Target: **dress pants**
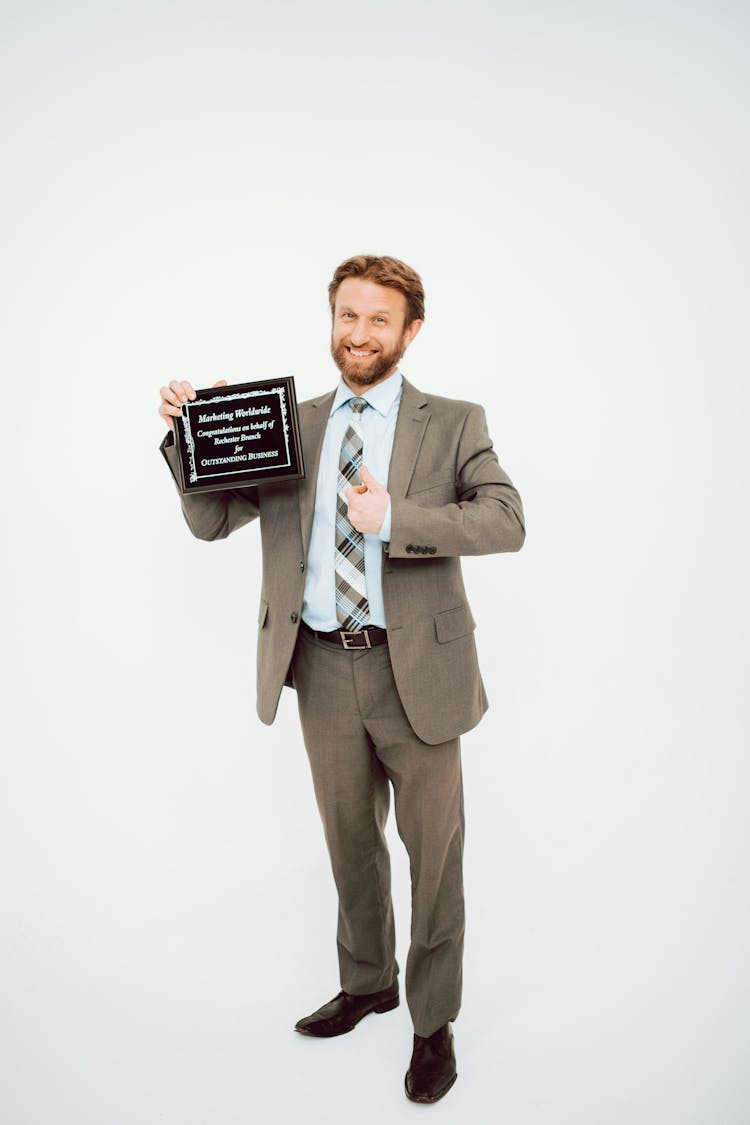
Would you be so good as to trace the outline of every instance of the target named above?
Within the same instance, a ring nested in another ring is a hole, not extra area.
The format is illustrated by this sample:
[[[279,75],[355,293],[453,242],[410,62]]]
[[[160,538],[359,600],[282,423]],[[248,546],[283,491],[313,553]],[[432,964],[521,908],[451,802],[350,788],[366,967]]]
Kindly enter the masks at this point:
[[[459,738],[433,747],[421,741],[411,728],[396,690],[387,644],[350,652],[318,638],[302,627],[294,657],[293,673],[303,733],[339,899],[337,938],[341,987],[353,996],[374,993],[390,986],[397,977],[394,923],[390,887],[390,862],[384,832],[393,785],[397,827],[409,855],[412,890],[411,940],[406,967],[406,995],[416,1034],[426,1037],[457,1016],[461,1000],[464,911],[462,876],[464,817]]]

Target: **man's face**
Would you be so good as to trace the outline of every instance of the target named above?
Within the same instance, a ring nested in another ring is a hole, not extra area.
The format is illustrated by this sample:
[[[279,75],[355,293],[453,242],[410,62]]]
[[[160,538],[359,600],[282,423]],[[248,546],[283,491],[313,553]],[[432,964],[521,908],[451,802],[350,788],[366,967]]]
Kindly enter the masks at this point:
[[[375,385],[389,376],[395,369],[402,355],[421,327],[422,321],[417,319],[404,329],[407,307],[406,298],[400,291],[365,279],[352,277],[344,279],[336,293],[331,343],[331,354],[348,386],[354,390]]]

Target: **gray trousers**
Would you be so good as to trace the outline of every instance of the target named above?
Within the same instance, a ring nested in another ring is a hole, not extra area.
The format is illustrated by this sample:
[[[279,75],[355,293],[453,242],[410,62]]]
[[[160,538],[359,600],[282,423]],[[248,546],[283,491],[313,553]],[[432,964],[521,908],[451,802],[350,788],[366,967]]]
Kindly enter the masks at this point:
[[[426,1037],[458,1015],[461,1000],[464,911],[462,872],[464,817],[459,738],[433,747],[419,740],[408,722],[395,687],[387,645],[349,652],[320,640],[301,628],[292,668],[301,722],[339,899],[337,938],[341,987],[352,995],[370,994],[388,987],[397,977],[394,923],[390,889],[390,859],[384,835],[392,784],[398,830],[409,854],[412,889],[411,942],[406,965],[406,994],[415,1032]]]

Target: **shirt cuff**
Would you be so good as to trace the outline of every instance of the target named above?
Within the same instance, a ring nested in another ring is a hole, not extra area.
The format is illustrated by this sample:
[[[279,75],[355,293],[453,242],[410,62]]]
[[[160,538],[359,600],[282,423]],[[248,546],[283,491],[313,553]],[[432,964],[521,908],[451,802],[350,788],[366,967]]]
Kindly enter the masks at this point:
[[[390,541],[391,533],[391,503],[390,499],[388,505],[384,519],[378,534],[381,541],[388,543]]]

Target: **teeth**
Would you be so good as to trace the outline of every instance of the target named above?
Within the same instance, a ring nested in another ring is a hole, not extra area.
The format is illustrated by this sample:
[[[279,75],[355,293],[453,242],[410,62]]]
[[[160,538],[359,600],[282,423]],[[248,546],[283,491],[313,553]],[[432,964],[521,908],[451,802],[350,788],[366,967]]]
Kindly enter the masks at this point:
[[[351,354],[357,357],[365,357],[374,353],[371,351],[359,351],[350,348]]]

